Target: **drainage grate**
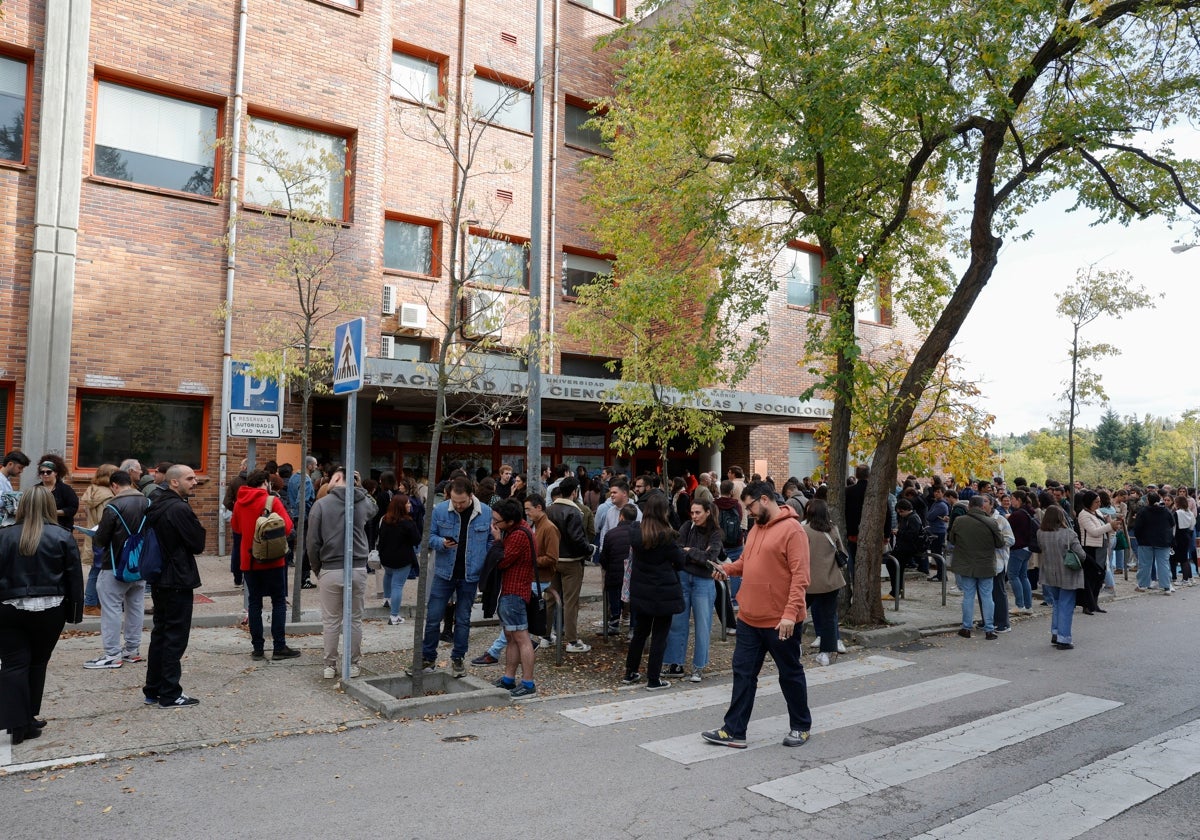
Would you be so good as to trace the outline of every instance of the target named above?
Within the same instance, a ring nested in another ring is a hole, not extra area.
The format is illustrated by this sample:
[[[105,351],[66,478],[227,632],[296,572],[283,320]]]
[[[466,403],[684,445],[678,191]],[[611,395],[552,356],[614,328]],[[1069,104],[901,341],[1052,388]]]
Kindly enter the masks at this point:
[[[443,742],[450,743],[462,743],[477,740],[478,736],[471,734],[464,734],[466,735],[449,736],[441,739]]]
[[[935,648],[936,646],[930,643],[918,641],[894,647],[891,649],[900,652],[913,652]]]

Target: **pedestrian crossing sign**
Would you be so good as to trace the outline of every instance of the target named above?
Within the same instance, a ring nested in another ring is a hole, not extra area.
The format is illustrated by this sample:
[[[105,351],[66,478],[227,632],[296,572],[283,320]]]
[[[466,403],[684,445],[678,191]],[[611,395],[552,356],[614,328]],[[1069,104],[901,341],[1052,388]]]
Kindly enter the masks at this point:
[[[362,389],[364,381],[365,353],[365,318],[358,318],[336,326],[335,332],[334,357],[333,393],[338,395],[354,393]]]

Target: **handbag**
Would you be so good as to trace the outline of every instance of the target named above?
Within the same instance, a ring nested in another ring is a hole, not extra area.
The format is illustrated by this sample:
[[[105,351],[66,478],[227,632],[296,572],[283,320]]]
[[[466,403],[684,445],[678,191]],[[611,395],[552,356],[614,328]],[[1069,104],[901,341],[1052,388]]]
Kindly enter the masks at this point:
[[[530,539],[530,557],[533,568],[536,591],[536,595],[532,595],[526,603],[528,632],[533,635],[545,637],[547,633],[547,609],[542,593],[542,587],[538,577],[538,572],[536,560],[536,553],[532,539]]]
[[[378,550],[374,549],[369,551],[367,559],[367,568],[371,570],[379,570],[381,567],[381,559]]]
[[[834,549],[834,557],[839,569],[846,569],[848,562],[848,555],[833,539],[829,532],[825,532],[826,538]]]
[[[1074,571],[1078,571],[1082,569],[1082,558],[1071,549],[1069,547],[1063,558],[1063,564],[1066,569]]]
[[[1120,551],[1128,550],[1130,546],[1127,534],[1124,529],[1123,529],[1116,532],[1114,549]]]

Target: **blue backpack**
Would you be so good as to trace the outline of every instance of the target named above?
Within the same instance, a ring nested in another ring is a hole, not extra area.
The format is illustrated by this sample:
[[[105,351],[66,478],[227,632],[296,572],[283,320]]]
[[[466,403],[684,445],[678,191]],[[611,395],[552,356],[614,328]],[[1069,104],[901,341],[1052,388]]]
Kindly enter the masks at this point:
[[[160,544],[155,530],[147,525],[147,515],[143,516],[136,530],[131,529],[115,506],[109,504],[128,534],[119,555],[112,556],[114,575],[120,580],[127,582],[145,581],[152,585],[158,581],[163,567],[163,558]]]

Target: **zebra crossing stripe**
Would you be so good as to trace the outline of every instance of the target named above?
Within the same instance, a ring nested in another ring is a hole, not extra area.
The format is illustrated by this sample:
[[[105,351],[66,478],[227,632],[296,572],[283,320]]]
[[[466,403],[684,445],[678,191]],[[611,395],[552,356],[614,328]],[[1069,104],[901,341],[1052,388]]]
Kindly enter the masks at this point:
[[[730,685],[724,684],[677,692],[668,693],[560,711],[560,714],[585,725],[595,727],[639,720],[728,703],[731,695]],[[870,676],[912,665],[910,661],[880,656],[869,656],[862,659],[838,663],[837,667],[806,670],[807,684],[811,687],[864,676]],[[777,678],[772,676],[760,679],[758,697],[780,693]]]
[[[829,807],[919,779],[1121,706],[1120,702],[1070,693],[1065,693],[890,747],[752,786],[747,789],[808,813],[817,813]]]
[[[1200,721],[1193,721],[1134,745],[1032,789],[919,835],[919,840],[993,840],[998,837],[1036,837],[1040,840],[1070,840],[1200,772]]]
[[[891,715],[922,708],[929,705],[1005,684],[1006,680],[966,673],[960,673],[812,709],[815,733],[823,733],[868,722]],[[744,750],[732,750],[704,742],[696,731],[686,735],[639,745],[645,749],[684,765],[741,754]],[[785,714],[751,721],[747,731],[747,749],[778,745],[789,728],[789,717]]]

